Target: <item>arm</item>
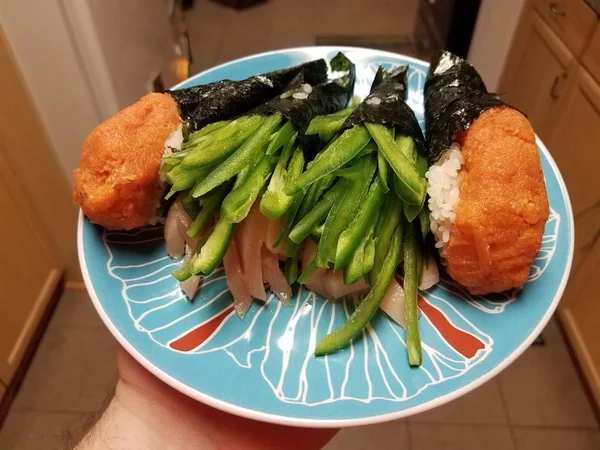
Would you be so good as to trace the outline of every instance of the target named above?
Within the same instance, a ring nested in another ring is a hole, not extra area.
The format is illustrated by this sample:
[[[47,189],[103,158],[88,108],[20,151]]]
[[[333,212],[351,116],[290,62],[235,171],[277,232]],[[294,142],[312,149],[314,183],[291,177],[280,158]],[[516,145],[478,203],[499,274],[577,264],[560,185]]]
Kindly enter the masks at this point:
[[[144,369],[124,351],[119,350],[118,363],[120,377],[114,397],[101,417],[76,446],[74,450],[97,450],[113,448],[155,450],[169,448],[181,450],[190,449],[212,450],[221,449],[278,449],[282,448],[307,450],[320,449],[334,436],[337,430],[292,428],[252,421],[225,413],[195,401],[167,386]]]

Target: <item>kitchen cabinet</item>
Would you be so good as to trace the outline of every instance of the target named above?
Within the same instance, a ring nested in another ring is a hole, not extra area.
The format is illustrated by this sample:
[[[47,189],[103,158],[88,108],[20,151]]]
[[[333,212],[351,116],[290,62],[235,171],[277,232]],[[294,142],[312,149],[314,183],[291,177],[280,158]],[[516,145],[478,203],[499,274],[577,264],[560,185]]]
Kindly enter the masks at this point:
[[[64,228],[65,238],[75,241],[74,223],[68,222],[72,208],[65,179],[53,159],[45,133],[0,29],[0,84],[3,88],[3,101],[0,110],[0,298],[0,382],[9,387],[33,340],[55,295],[64,272],[65,264],[50,230],[55,225]],[[55,222],[52,226],[47,225],[49,221]]]
[[[567,80],[568,75],[576,63],[575,58],[566,46],[552,31],[533,8],[527,8],[512,41],[519,45],[513,45],[500,84],[499,92],[503,94],[503,99],[526,113],[538,135],[545,141],[551,129],[552,116],[556,111],[558,100]]]
[[[7,384],[11,381],[38,323],[44,312],[49,299],[53,294],[61,275],[61,271],[54,256],[50,253],[38,228],[35,219],[27,209],[27,203],[14,187],[18,185],[0,152],[0,209],[2,216],[0,223],[0,246],[4,255],[0,260],[0,285],[2,289],[0,300],[0,379]]]
[[[600,163],[600,24],[597,16],[583,0],[564,0],[558,1],[530,0],[523,11],[506,64],[500,87],[505,99],[528,115],[536,131],[547,146],[562,174],[572,203],[575,223],[575,247],[571,275],[559,308],[559,318],[596,400],[600,406],[600,303],[598,299],[596,282],[600,279],[600,176],[596,173]]]

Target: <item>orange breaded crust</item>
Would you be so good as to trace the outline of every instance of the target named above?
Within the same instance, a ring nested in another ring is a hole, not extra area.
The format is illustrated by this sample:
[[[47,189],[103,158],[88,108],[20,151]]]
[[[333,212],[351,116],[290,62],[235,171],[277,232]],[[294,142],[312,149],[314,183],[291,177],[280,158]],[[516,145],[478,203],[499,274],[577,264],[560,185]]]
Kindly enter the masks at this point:
[[[155,214],[159,199],[159,168],[164,149],[164,143],[171,133],[181,124],[178,107],[173,98],[167,94],[152,93],[145,96],[135,104],[126,108],[94,129],[83,144],[79,168],[74,171],[74,185],[73,198],[76,203],[80,204],[83,211],[90,221],[110,229],[132,229],[149,223]]]
[[[534,132],[527,118],[515,109],[505,107],[486,110],[457,140],[461,144],[464,164],[459,173],[459,199],[455,221],[447,248],[447,270],[451,277],[475,294],[498,292],[522,286],[527,280],[532,263],[540,247],[549,210],[548,200]]]

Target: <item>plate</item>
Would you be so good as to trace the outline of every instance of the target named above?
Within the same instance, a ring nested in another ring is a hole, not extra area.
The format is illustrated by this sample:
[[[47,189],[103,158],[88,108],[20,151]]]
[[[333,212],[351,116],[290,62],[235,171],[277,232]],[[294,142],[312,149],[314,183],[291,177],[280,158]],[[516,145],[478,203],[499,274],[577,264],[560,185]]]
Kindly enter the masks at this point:
[[[484,296],[470,295],[449,279],[420,295],[423,366],[411,369],[407,362],[404,330],[380,313],[348,349],[319,359],[311,355],[317,340],[343,322],[356,306],[351,301],[331,303],[299,287],[289,307],[283,307],[272,294],[264,304],[255,301],[244,321],[235,316],[222,268],[205,279],[203,288],[192,303],[185,300],[170,272],[179,265],[167,256],[160,226],[142,228],[130,232],[108,231],[89,223],[80,213],[78,232],[79,257],[87,289],[103,321],[123,347],[158,378],[190,397],[227,412],[257,420],[295,426],[328,427],[355,426],[392,420],[419,413],[460,397],[495,376],[517,358],[541,332],[555,310],[563,292],[571,266],[574,239],[572,210],[563,180],[546,147],[537,139],[551,209],[541,248],[528,281],[516,297],[508,294]],[[228,78],[240,79],[322,57],[329,59],[341,50],[357,65],[356,95],[365,97],[378,66],[410,65],[408,102],[423,126],[423,89],[429,64],[413,58],[376,50],[339,47],[307,47],[264,53],[223,64],[189,79],[177,87],[187,87]]]

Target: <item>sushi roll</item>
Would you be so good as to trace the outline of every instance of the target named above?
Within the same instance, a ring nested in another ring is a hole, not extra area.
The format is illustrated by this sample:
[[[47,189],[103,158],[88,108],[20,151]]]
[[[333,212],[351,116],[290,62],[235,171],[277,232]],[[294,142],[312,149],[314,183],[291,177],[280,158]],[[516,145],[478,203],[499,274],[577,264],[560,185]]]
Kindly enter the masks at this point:
[[[226,80],[190,88],[147,95],[133,105],[126,108],[104,122],[94,129],[83,144],[79,167],[73,172],[74,184],[73,197],[90,221],[110,229],[131,229],[156,222],[161,215],[161,203],[164,182],[159,173],[162,156],[182,147],[184,126],[192,132],[207,125],[239,116],[281,94],[286,86],[302,72],[307,83],[318,84],[327,80],[327,63],[321,59],[286,69],[255,76],[241,81]]]
[[[439,253],[449,275],[473,294],[487,294],[521,287],[527,280],[532,263],[540,247],[549,208],[541,164],[532,127],[525,115],[501,101],[487,90],[477,71],[466,61],[448,52],[442,52],[431,65],[425,87],[425,114],[430,168],[426,174],[430,223]]]

